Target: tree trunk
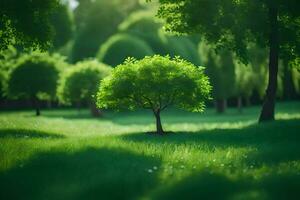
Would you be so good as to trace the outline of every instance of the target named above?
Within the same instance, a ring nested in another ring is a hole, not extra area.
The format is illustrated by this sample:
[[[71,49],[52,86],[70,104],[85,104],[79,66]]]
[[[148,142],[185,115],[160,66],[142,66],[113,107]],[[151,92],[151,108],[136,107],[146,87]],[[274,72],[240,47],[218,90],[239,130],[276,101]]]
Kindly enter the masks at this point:
[[[216,107],[217,114],[218,113],[224,113],[227,107],[227,100],[225,99],[217,99],[215,103]]]
[[[278,13],[278,8],[276,4],[277,3],[270,3],[269,10],[270,28],[269,45],[270,49],[269,58],[269,73],[268,86],[266,92],[266,94],[263,105],[259,120],[259,122],[274,120],[275,103],[277,87],[278,62],[279,47],[278,24],[278,19],[277,21]]]
[[[242,113],[243,106],[242,103],[242,97],[238,96],[240,97],[237,97],[237,106],[239,113]]]
[[[40,116],[40,107],[39,100],[35,97],[33,97],[33,104],[36,112],[36,116]]]
[[[162,127],[160,115],[160,111],[158,111],[154,113],[156,120],[156,128],[157,134],[162,135],[163,135],[164,132]]]
[[[101,117],[102,116],[101,112],[96,106],[94,102],[90,102],[89,104],[91,115],[94,117]]]

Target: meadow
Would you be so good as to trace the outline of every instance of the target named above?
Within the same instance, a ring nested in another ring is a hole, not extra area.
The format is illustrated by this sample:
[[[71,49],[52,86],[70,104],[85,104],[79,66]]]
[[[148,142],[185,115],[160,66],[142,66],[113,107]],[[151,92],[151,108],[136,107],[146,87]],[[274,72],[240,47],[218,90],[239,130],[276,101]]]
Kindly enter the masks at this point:
[[[203,113],[190,113],[174,109],[168,110],[162,114],[162,118],[164,129],[172,132],[163,136],[152,135],[146,133],[155,130],[154,116],[149,112],[144,111],[128,112],[119,112],[105,111],[103,118],[91,118],[88,110],[63,109],[51,110],[43,110],[41,117],[35,117],[33,110],[19,111],[0,111],[0,199],[112,199],[296,199],[300,199],[300,102],[277,103],[276,121],[258,124],[257,119],[261,107],[252,107],[244,109],[240,114],[236,109],[230,108],[224,115],[217,115],[211,107]]]

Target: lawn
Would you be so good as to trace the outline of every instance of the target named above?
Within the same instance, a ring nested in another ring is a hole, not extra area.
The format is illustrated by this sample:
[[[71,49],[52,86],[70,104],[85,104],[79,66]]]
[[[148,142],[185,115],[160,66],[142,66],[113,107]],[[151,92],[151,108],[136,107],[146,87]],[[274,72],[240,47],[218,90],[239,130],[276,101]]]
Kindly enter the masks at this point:
[[[0,199],[38,199],[85,199],[187,199],[300,199],[300,102],[278,103],[276,117],[278,121],[261,124],[256,124],[260,107],[247,108],[242,113],[238,113],[236,109],[229,109],[225,115],[217,115],[212,108],[201,114],[190,113],[173,109],[162,114],[164,130],[173,132],[164,136],[149,135],[145,133],[155,129],[153,115],[149,112],[142,111],[132,112],[106,112],[103,118],[96,119],[90,117],[87,110],[78,111],[71,109],[42,111],[42,116],[36,118],[33,111],[20,111],[0,112]]]

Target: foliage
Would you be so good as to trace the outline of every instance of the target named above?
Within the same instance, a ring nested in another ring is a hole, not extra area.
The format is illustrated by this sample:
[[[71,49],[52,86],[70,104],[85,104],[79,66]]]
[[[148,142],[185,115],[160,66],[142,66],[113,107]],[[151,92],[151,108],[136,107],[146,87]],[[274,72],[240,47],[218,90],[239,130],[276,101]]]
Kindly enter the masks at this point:
[[[54,99],[55,95],[57,83],[60,68],[65,67],[64,58],[57,55],[50,55],[47,53],[34,52],[22,55],[18,59],[16,64],[10,72],[8,78],[7,85],[7,93],[8,97],[12,98],[41,99]]]
[[[83,100],[84,101],[91,102],[93,97],[92,96],[96,93],[99,86],[100,80],[109,75],[111,69],[110,67],[95,60],[87,60],[79,62],[74,66],[66,70],[62,74],[60,78],[59,85],[57,91],[57,95],[60,102],[65,104],[69,104],[73,102],[78,102]]]
[[[58,0],[21,0],[23,1],[15,0],[1,0],[0,13],[0,50],[6,49],[10,45],[14,44],[19,45],[25,47],[32,47],[44,49],[48,49],[53,33],[52,28],[50,24],[50,18],[51,14],[54,9],[58,4]]]
[[[172,57],[179,56],[193,63],[194,64],[199,65],[200,63],[199,57],[196,45],[195,46],[196,42],[190,40],[190,38],[186,36],[180,36],[170,35],[165,33],[162,28],[162,21],[157,19],[153,17],[153,13],[148,11],[138,11],[131,14],[124,22],[120,24],[119,29],[124,32],[131,34],[143,39],[153,50],[156,54],[165,55],[169,55]]]
[[[58,49],[63,46],[67,44],[67,43],[71,38],[73,34],[74,26],[73,17],[72,13],[67,5],[60,3],[54,10],[51,14],[50,21],[50,22],[53,27],[54,32],[53,37],[53,43],[52,45],[54,49]]]
[[[235,87],[236,83],[235,76],[235,72],[233,56],[229,51],[224,50],[216,53],[212,46],[202,41],[199,46],[199,53],[201,57],[202,64],[206,66],[206,72],[210,79],[211,83],[213,87],[213,96],[216,100],[221,99],[226,99],[233,96],[235,92],[236,88]]]
[[[162,25],[161,21],[157,20],[153,17],[153,13],[148,11],[136,11],[138,12],[134,12],[119,25],[119,30],[122,32],[128,33],[128,34],[136,36],[144,40],[153,50],[156,54],[164,55],[168,54],[168,52],[166,48],[167,43],[165,34],[162,31]]]
[[[211,87],[207,78],[204,74],[204,68],[195,66],[189,62],[183,60],[177,57],[173,59],[167,56],[165,57],[156,55],[152,57],[148,56],[139,61],[129,57],[124,63],[118,66],[112,71],[112,75],[104,79],[101,83],[97,96],[97,104],[99,108],[125,109],[129,109],[133,110],[138,108],[149,109],[153,112],[156,118],[157,131],[158,135],[163,133],[160,118],[160,112],[164,110],[169,106],[173,106],[190,111],[199,112],[203,111],[205,101],[210,98],[210,93]]]
[[[153,55],[154,53],[149,45],[141,39],[137,38],[137,37],[126,34],[116,34],[118,35],[114,35],[105,42],[100,48],[97,56],[100,61],[108,64],[112,66],[115,66],[122,63],[127,57],[136,57],[134,58],[140,59],[148,55]]]
[[[269,46],[269,35],[270,31],[268,9],[272,6],[278,6],[279,12],[278,16],[280,35],[280,52],[282,56],[287,57],[291,60],[297,58],[300,54],[300,39],[298,30],[300,25],[299,11],[299,4],[297,0],[284,1],[284,0],[273,1],[265,0],[244,0],[240,1],[224,0],[211,1],[211,0],[160,0],[160,8],[158,12],[158,16],[165,19],[166,23],[166,29],[172,31],[183,33],[199,33],[211,43],[216,44],[217,47],[225,47],[235,51],[240,58],[246,62],[249,58],[247,52],[247,44],[251,41],[262,46]]]
[[[185,36],[177,36],[167,35],[166,38],[167,36],[166,41],[167,39],[166,47],[168,54],[172,56],[176,56],[178,55],[183,58],[191,62],[196,65],[198,65],[200,64],[200,60],[198,52],[196,43],[192,42],[189,37]]]
[[[118,30],[118,26],[129,13],[137,7],[137,0],[94,0],[96,1],[79,0],[79,5],[74,11],[74,15],[76,27],[76,32],[75,39],[72,51],[72,61],[75,62],[83,59],[89,57],[93,57],[98,52],[99,46]]]

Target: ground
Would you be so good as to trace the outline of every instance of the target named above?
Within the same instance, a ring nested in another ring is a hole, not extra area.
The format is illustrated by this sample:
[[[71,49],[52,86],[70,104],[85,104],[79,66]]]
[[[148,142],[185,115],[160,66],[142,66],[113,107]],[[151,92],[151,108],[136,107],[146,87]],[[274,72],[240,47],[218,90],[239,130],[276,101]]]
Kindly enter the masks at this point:
[[[36,118],[33,111],[0,112],[0,199],[65,199],[208,199],[300,199],[300,102],[291,102],[287,103],[279,103],[277,107],[277,121],[263,124],[256,124],[260,108],[256,107],[247,108],[240,115],[236,109],[231,109],[224,115],[216,115],[213,109],[208,109],[202,115],[180,111],[173,109],[162,114],[162,119],[165,130],[174,132],[162,137],[145,133],[155,129],[154,118],[151,113],[142,111],[116,113],[106,110],[102,119],[96,119],[89,117],[87,110],[51,110],[42,111],[42,116]]]

